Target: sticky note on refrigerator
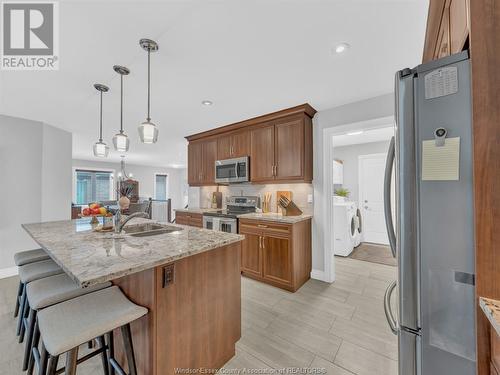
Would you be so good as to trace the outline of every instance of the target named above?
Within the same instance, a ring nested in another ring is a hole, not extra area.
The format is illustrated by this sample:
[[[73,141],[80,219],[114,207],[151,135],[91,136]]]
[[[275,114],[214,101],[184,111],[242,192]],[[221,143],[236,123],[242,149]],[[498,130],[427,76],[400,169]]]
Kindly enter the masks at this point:
[[[459,180],[460,139],[460,137],[455,137],[453,138],[446,138],[444,146],[436,146],[435,140],[427,140],[422,142],[422,180],[431,181],[436,181]]]

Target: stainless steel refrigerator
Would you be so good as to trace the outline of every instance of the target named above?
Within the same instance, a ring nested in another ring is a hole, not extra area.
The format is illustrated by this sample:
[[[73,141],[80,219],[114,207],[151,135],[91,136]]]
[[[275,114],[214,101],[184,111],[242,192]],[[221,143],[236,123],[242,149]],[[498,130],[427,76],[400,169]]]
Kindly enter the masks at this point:
[[[398,280],[391,284],[385,293],[384,306],[389,325],[398,338],[400,375],[475,375],[476,348],[475,341],[475,301],[472,149],[470,67],[469,53],[465,52],[397,72],[395,85],[396,109],[395,135],[392,139],[387,161],[384,193],[386,221],[393,256],[398,258]],[[395,207],[391,207],[391,177],[393,173],[396,187]]]

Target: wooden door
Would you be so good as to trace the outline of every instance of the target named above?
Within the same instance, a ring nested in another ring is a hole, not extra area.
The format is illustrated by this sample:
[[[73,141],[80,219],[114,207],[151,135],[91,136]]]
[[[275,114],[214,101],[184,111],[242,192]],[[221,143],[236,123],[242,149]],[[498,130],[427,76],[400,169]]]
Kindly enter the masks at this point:
[[[444,10],[439,30],[435,53],[435,60],[450,55],[450,20],[449,15],[450,15],[448,6]]]
[[[262,236],[254,234],[250,234],[243,232],[239,232],[245,235],[245,239],[242,243],[241,266],[241,271],[252,275],[261,277],[262,275],[261,245]]]
[[[264,279],[286,285],[292,285],[291,258],[291,244],[289,239],[284,237],[266,235],[263,240],[262,253],[262,261],[263,265],[262,270],[262,275]]]
[[[202,166],[202,183],[205,185],[215,185],[215,162],[217,158],[217,140],[213,139],[214,140],[208,140],[203,142],[203,147],[202,158],[198,161]]]
[[[274,125],[270,124],[268,125],[252,129],[250,133],[251,142],[250,179],[253,182],[262,182],[274,180]]]
[[[202,142],[190,142],[188,145],[188,185],[199,185],[202,180],[202,165],[200,161],[202,160],[202,150],[203,146]]]
[[[231,157],[236,158],[250,155],[250,133],[244,130],[243,131],[239,131],[233,134],[232,138],[231,147]]]
[[[462,51],[463,47],[469,33],[468,7],[467,0],[452,0],[450,4],[449,10],[450,22],[450,42],[451,54],[457,53]]]
[[[232,137],[229,135],[225,135],[217,138],[217,160],[221,160],[228,159],[232,158],[231,149],[232,151]]]
[[[302,118],[295,118],[275,125],[275,176],[276,180],[291,180],[303,178],[303,166],[304,144],[304,123]]]

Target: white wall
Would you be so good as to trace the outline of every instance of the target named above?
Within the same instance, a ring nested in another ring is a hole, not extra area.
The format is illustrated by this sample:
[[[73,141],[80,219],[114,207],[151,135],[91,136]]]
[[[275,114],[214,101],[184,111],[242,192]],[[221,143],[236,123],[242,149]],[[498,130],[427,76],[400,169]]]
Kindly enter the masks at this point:
[[[140,165],[135,165],[126,163],[126,172],[133,175],[133,179],[139,181],[139,196],[145,198],[154,197],[155,173],[168,174],[168,182],[169,196],[172,200],[172,208],[181,208],[185,206],[185,196],[187,196],[187,173],[186,169],[180,169],[144,166]],[[117,175],[121,168],[120,163],[116,163],[100,161],[93,161],[74,159],[72,162],[73,168],[94,169],[100,169],[111,170],[115,172],[115,182]]]
[[[394,98],[392,93],[384,95],[318,112],[313,119],[314,174],[313,186],[314,192],[313,242],[313,271],[319,279],[325,270],[325,262],[324,255],[325,251],[324,244],[325,218],[325,199],[323,189],[324,178],[323,151],[323,144],[324,130],[330,128],[356,122],[360,122],[394,115]]]
[[[382,153],[386,154],[389,146],[390,140],[385,141],[374,142],[344,146],[334,147],[333,152],[334,159],[341,160],[343,161],[343,183],[341,186],[348,189],[350,193],[349,200],[357,202],[358,200],[359,194],[359,176],[358,169],[359,171],[358,156],[363,155]]]
[[[2,212],[0,216],[0,277],[17,270],[14,266],[13,255],[17,252],[37,248],[36,244],[20,226],[24,223],[39,222],[43,220],[56,220],[69,219],[71,214],[71,157],[72,141],[70,133],[39,122],[1,115],[0,117],[0,205]]]

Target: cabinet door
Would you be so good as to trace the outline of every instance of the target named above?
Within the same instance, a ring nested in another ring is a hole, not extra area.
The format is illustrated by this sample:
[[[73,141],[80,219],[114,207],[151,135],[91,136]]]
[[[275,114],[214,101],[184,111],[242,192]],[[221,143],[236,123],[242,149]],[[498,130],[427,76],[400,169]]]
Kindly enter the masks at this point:
[[[261,250],[260,246],[261,242],[261,236],[259,235],[240,232],[240,233],[245,234],[245,239],[242,243],[241,264],[241,271],[252,275],[262,277],[262,271]]]
[[[177,224],[185,225],[189,225],[189,221],[188,214],[184,212],[176,212],[175,219],[175,220]]]
[[[296,118],[275,125],[275,149],[276,165],[275,176],[277,180],[291,180],[303,178],[304,135],[304,124],[302,118]]]
[[[457,53],[462,51],[465,42],[469,33],[468,8],[467,0],[452,0],[450,4],[449,12],[450,18],[450,32],[451,54]]]
[[[290,240],[286,238],[270,236],[265,236],[264,238],[262,251],[263,265],[262,271],[263,273],[263,278],[272,281],[287,285],[292,285],[291,256]]]
[[[238,131],[232,136],[231,149],[231,157],[234,158],[246,156],[250,155],[250,135],[248,131]]]
[[[224,135],[226,136],[221,136],[217,138],[217,160],[221,160],[228,159],[232,158],[231,149],[232,151],[232,137],[229,135]]]
[[[203,146],[203,142],[190,142],[188,145],[188,185],[199,185],[202,180],[202,166],[201,159],[202,161]]]
[[[266,181],[270,181],[274,180],[274,125],[270,124],[270,125],[259,127],[251,130],[251,141],[250,180],[253,182]]]
[[[217,158],[217,140],[213,139],[214,140],[203,141],[203,149],[202,158],[198,161],[202,166],[202,183],[205,185],[215,185],[215,162]]]

